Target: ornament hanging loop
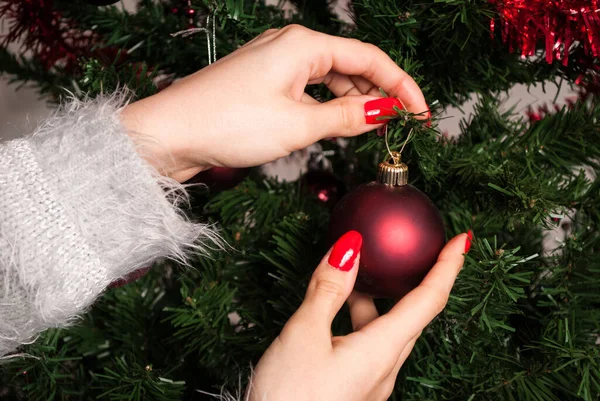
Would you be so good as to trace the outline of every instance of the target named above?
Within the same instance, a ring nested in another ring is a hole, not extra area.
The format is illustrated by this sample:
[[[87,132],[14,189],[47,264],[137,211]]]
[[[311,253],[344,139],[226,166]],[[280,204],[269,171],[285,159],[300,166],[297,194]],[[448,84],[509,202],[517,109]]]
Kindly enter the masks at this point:
[[[402,186],[408,184],[408,166],[404,163],[401,160],[402,153],[411,137],[414,128],[411,128],[400,150],[401,151],[393,151],[390,149],[388,137],[388,125],[387,122],[384,126],[384,138],[387,151],[390,157],[378,165],[377,181],[380,183],[391,186]],[[404,120],[408,120],[407,116]]]
[[[391,151],[390,154],[390,158],[385,162],[387,163],[396,166],[401,164],[401,153],[397,151]]]
[[[386,123],[384,127],[384,139],[387,150],[394,163],[396,163],[396,160],[389,146],[388,135],[388,124]],[[400,161],[399,157],[398,159],[398,163]],[[400,157],[400,155],[397,156]]]
[[[404,149],[408,142],[413,132],[414,128],[411,128],[408,134],[406,139],[403,144],[399,152],[400,156],[404,150]]]
[[[208,63],[209,65],[217,61],[216,44],[216,30],[215,26],[216,18],[216,10],[212,15],[212,26],[211,25],[211,14],[208,15],[206,21],[206,27],[197,27],[191,28],[173,33],[170,37],[175,37],[179,36],[186,37],[193,35],[199,32],[203,32],[206,34],[207,42]],[[209,27],[212,27],[212,35],[211,37],[211,31]]]
[[[404,142],[399,152],[393,151],[392,152],[389,146],[388,135],[388,125],[387,123],[384,127],[384,138],[387,151],[393,161],[395,165],[397,165],[401,163],[401,156],[412,134],[414,129],[412,127],[410,130],[405,141]]]

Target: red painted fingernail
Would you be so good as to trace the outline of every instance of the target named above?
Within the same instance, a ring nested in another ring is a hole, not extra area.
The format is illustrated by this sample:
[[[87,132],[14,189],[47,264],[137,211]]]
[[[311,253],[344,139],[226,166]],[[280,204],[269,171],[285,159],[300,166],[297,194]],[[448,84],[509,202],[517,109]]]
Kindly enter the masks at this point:
[[[339,238],[334,245],[328,260],[328,263],[333,267],[342,271],[350,271],[354,265],[356,258],[360,251],[362,244],[362,237],[360,233],[356,231],[349,231]]]
[[[471,230],[469,230],[467,234],[467,237],[465,245],[465,249],[464,254],[468,253],[471,247],[473,239],[473,231]]]
[[[429,129],[431,126],[431,118],[432,116],[429,105],[427,105],[427,109],[428,111],[426,117],[427,117],[427,121],[426,125]]]
[[[390,120],[382,117],[392,117],[398,114],[394,108],[397,107],[400,109],[404,109],[399,99],[391,97],[387,98],[382,98],[373,100],[365,103],[364,107],[366,122],[368,124],[380,124]]]

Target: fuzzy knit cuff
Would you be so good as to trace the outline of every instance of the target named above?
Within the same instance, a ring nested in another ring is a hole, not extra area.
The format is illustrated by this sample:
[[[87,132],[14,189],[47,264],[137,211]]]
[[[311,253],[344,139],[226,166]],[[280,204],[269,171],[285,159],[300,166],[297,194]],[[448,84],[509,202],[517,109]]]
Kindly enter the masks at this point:
[[[216,234],[207,225],[189,223],[178,208],[179,202],[188,200],[181,184],[158,175],[140,156],[119,120],[119,111],[123,104],[123,96],[107,98],[81,102],[72,100],[28,137],[0,144],[0,356],[15,350],[19,345],[34,340],[37,334],[48,328],[70,325],[99,296],[110,283],[161,258],[172,258],[184,263],[189,253],[202,253],[211,245],[218,243]]]

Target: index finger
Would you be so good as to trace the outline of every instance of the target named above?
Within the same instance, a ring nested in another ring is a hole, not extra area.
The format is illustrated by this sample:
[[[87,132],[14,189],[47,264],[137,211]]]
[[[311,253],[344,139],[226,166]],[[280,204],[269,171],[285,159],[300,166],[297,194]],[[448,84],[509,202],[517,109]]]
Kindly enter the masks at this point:
[[[421,332],[443,309],[446,304],[455,280],[463,265],[464,259],[465,246],[468,236],[467,234],[460,234],[451,240],[444,248],[440,254],[437,262],[419,286],[413,290],[403,298],[385,315],[375,320],[361,330],[369,340],[374,349],[381,348],[381,344],[389,344],[388,353],[391,348],[399,354],[407,343]]]
[[[408,111],[415,113],[421,113],[429,110],[422,91],[412,77],[403,70],[384,52],[376,46],[353,39],[344,38],[322,34],[326,37],[322,46],[318,46],[319,57],[314,57],[311,80],[324,76],[331,70],[350,76],[354,75],[363,77],[382,89],[390,96],[398,98]]]

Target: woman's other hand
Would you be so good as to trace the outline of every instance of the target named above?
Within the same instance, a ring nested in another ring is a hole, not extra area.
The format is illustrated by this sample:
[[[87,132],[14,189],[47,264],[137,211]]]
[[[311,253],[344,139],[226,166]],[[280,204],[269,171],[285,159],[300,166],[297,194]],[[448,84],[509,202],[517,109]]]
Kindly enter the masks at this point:
[[[249,390],[251,401],[275,400],[298,401],[326,400],[331,401],[374,401],[387,400],[392,392],[398,372],[410,353],[421,332],[444,308],[455,280],[463,265],[464,255],[470,243],[467,234],[461,234],[450,241],[442,251],[435,265],[419,286],[404,297],[385,315],[379,316],[372,299],[352,291],[357,274],[362,238],[358,232],[350,231],[340,238],[321,262],[315,271],[308,287],[304,301],[263,356],[257,367]],[[354,332],[346,336],[332,337],[330,324],[346,300],[349,306]]]

